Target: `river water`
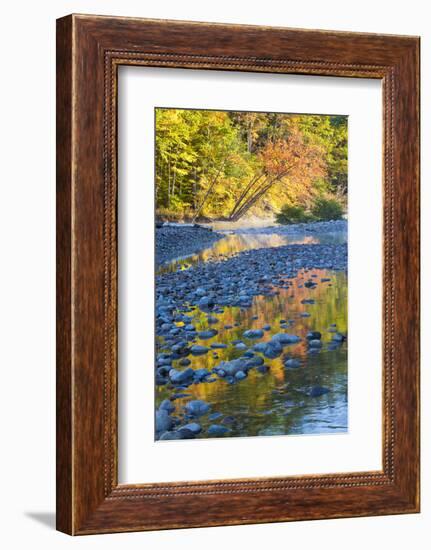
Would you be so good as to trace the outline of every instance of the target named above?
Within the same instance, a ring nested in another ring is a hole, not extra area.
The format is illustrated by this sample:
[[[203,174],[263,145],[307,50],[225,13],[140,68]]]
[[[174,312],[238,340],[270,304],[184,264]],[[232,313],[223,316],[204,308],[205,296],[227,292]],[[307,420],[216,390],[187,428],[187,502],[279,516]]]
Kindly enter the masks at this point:
[[[225,307],[223,313],[216,315],[218,323],[209,327],[206,314],[197,311],[194,323],[198,331],[216,327],[219,332],[217,336],[202,343],[209,347],[212,342],[227,344],[228,348],[215,350],[201,356],[190,357],[193,369],[204,368],[210,370],[221,361],[234,359],[241,356],[243,352],[235,348],[231,341],[242,340],[244,330],[270,324],[270,328],[259,342],[270,340],[272,335],[281,332],[280,321],[288,321],[288,332],[301,336],[301,342],[284,348],[284,353],[276,359],[264,359],[270,370],[263,375],[253,368],[246,379],[231,385],[216,376],[213,382],[203,382],[189,386],[184,392],[185,396],[174,400],[175,416],[182,417],[185,404],[191,399],[201,399],[211,405],[211,417],[207,415],[198,420],[204,429],[199,437],[205,437],[206,428],[212,423],[222,424],[230,429],[226,436],[255,436],[334,433],[347,431],[347,342],[337,346],[331,343],[334,331],[347,333],[347,273],[316,269],[299,272],[289,289],[280,288],[277,296],[255,296],[252,308]],[[188,268],[198,263],[236,254],[244,250],[281,246],[287,244],[340,243],[346,240],[346,234],[285,235],[267,232],[228,233],[211,247],[186,258],[179,258],[160,268],[159,273]],[[306,334],[310,331],[322,332],[322,348],[311,354],[306,343]],[[156,386],[156,408],[163,400],[171,397],[173,391],[166,386]],[[309,397],[309,389],[315,386],[327,388],[330,392],[317,397]],[[300,368],[285,368],[284,363],[288,357],[300,360]],[[313,289],[304,287],[303,282],[311,277],[320,283]],[[304,304],[303,299],[314,299],[314,304]],[[232,329],[224,330],[224,325],[232,325]]]

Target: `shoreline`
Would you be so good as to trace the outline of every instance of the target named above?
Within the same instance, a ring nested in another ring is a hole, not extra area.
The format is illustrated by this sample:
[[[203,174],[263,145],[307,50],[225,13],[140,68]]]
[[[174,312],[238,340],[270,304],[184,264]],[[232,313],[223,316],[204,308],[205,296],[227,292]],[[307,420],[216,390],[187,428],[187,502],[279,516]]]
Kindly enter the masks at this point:
[[[155,259],[158,267],[180,257],[187,257],[213,245],[213,244],[225,236],[209,228],[196,225],[177,225],[165,225],[161,227],[156,227],[155,232],[155,246],[156,250]]]
[[[284,225],[275,224],[270,226],[250,227],[239,228],[234,230],[237,234],[261,234],[274,233],[284,235],[320,234],[327,233],[347,233],[348,227],[348,222],[345,218],[341,220],[337,220],[303,223]]]
[[[229,234],[245,235],[274,234],[283,236],[310,235],[340,233],[347,233],[348,220],[335,220],[337,221],[316,222],[285,225],[264,225],[248,227],[240,225],[236,228],[234,223],[222,228],[216,228],[194,224],[168,224],[156,228],[156,265],[159,267],[177,259],[191,256],[211,247],[215,243]]]

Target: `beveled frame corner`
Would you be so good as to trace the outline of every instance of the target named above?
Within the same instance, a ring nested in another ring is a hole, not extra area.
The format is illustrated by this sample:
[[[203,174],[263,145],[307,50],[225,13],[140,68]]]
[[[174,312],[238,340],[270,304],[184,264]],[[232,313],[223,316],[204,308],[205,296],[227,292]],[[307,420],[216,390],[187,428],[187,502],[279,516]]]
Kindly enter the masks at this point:
[[[419,511],[419,38],[411,37],[185,22],[73,15],[57,20],[57,529],[70,534],[79,534],[325,518],[415,512]],[[383,383],[383,471],[289,477],[130,485],[118,485],[117,393],[117,79],[119,65],[314,75],[381,79],[383,83],[384,150]]]

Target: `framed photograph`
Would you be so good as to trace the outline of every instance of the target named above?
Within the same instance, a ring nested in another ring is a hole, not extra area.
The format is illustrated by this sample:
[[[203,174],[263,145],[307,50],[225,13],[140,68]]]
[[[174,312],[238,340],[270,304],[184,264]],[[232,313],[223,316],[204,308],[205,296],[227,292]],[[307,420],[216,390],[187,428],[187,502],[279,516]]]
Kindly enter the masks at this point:
[[[71,535],[419,512],[419,37],[77,15],[57,20],[57,529]]]

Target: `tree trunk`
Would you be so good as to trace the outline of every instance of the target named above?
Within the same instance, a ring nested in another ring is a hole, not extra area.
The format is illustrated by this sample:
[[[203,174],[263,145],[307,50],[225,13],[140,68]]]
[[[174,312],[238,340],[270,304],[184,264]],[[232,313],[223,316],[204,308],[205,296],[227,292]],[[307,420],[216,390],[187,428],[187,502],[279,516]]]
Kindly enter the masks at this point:
[[[247,149],[249,153],[251,153],[252,143],[252,124],[250,121],[247,126]]]
[[[194,216],[191,223],[195,223],[195,222],[197,218],[200,214],[216,183],[217,182],[221,172],[223,169],[226,163],[226,159],[225,159],[219,168],[215,176],[211,182],[200,204],[196,210]]]
[[[172,193],[172,197],[175,193],[176,176],[176,166],[174,166],[173,169],[173,176]]]
[[[234,221],[238,220],[247,213],[250,209],[267,191],[288,174],[289,170],[288,170],[270,179],[268,175],[256,188],[256,185],[263,176],[265,174],[261,174],[257,179],[255,178],[247,185],[245,190],[237,201],[229,216],[229,220]]]
[[[245,187],[236,201],[234,206],[230,214],[230,218],[235,215],[237,211],[240,207],[242,202],[250,191],[259,181],[264,175],[264,173],[261,173],[254,176]]]
[[[196,210],[196,202],[197,184],[197,172],[196,163],[194,166],[194,172],[193,191],[193,209]]]

